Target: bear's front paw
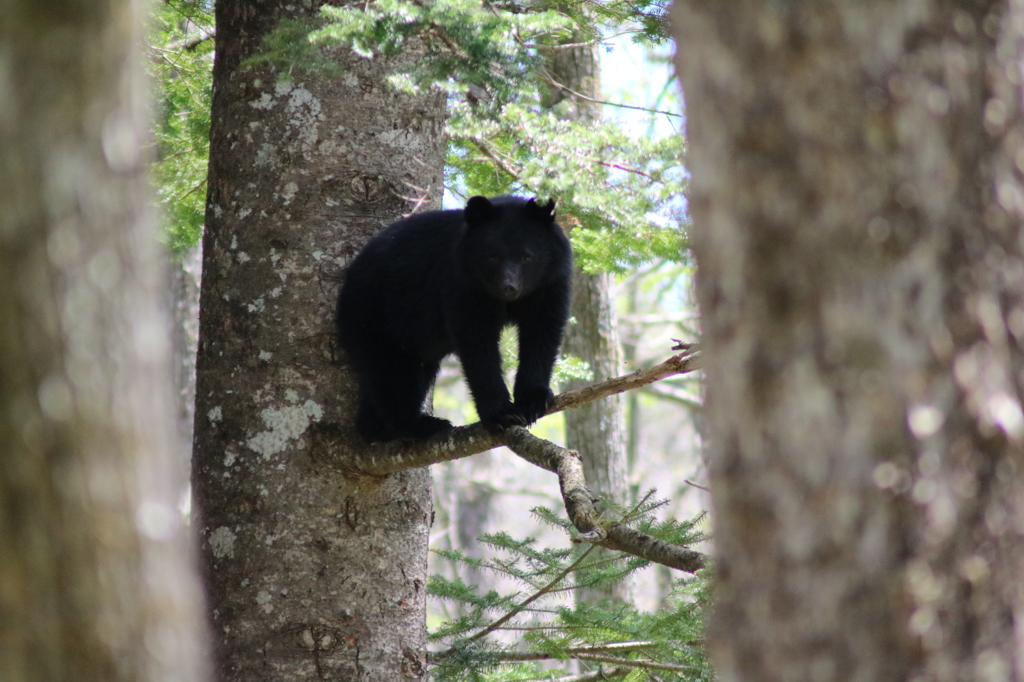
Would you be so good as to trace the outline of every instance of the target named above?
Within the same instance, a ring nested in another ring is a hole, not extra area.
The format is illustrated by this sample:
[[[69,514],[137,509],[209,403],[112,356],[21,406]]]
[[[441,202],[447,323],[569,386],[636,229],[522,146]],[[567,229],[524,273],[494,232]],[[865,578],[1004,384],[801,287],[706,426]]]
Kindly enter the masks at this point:
[[[554,395],[549,387],[522,390],[516,393],[514,406],[525,422],[525,425],[530,425],[546,414],[554,399]]]
[[[485,416],[481,416],[481,421],[488,430],[492,432],[496,432],[512,426],[527,426],[527,421],[512,402],[507,401],[500,408]]]

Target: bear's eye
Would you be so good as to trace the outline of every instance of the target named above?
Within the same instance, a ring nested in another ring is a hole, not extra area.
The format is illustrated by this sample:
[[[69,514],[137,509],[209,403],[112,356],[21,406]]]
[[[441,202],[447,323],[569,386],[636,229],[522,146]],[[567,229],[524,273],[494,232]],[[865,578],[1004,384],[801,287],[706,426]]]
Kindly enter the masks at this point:
[[[522,257],[522,263],[529,263],[533,261],[535,256],[531,253],[525,253]]]

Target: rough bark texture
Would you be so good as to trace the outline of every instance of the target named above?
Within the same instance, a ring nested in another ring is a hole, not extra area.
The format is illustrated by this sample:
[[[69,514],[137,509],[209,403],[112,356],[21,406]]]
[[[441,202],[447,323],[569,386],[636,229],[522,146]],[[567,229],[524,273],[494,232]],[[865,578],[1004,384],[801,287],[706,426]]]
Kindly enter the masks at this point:
[[[1024,135],[1020,123],[1020,3],[939,1],[774,3],[678,0],[674,10],[677,62],[686,95],[693,227],[708,395],[709,452],[718,576],[716,611],[708,638],[720,680],[1023,680],[1024,602],[1020,585],[1024,523],[1022,376],[1024,289],[1021,230]]]
[[[356,441],[349,427],[357,388],[336,355],[333,332],[334,308],[342,267],[372,234],[415,207],[436,207],[441,193],[443,98],[399,96],[385,84],[386,64],[337,53],[342,73],[332,77],[295,71],[288,82],[265,68],[245,67],[239,62],[261,50],[261,38],[283,18],[303,19],[315,14],[320,3],[218,1],[210,170],[202,284],[193,484],[215,635],[217,665],[223,681],[420,679],[424,676],[426,551],[431,512],[429,472],[422,468],[379,478],[347,477],[311,458],[311,436],[327,424],[343,425],[332,437]]]
[[[142,150],[147,130],[139,44],[144,4],[130,1],[41,3],[0,1],[0,285],[0,680],[7,682],[117,682],[137,680],[195,682],[203,680],[200,590],[173,496],[185,483],[184,461],[173,459],[174,427],[165,316],[157,293],[161,284],[157,225],[148,209]]]

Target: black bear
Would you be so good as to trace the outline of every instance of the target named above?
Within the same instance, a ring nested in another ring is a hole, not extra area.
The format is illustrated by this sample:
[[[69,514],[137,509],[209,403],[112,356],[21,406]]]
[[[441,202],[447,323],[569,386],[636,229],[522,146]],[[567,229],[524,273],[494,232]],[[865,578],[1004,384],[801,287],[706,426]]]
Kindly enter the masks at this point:
[[[349,266],[338,300],[337,321],[340,341],[359,379],[361,396],[356,426],[365,438],[374,442],[404,437],[421,438],[451,427],[448,421],[422,413],[423,403],[444,357],[454,352],[459,358],[481,420],[489,429],[531,424],[544,414],[553,396],[549,383],[568,316],[572,259],[570,244],[555,220],[553,200],[543,205],[514,196],[489,198],[474,195],[463,210],[428,211],[396,222],[370,240]],[[502,328],[513,323],[519,330],[519,364],[512,401],[504,381],[498,343]]]

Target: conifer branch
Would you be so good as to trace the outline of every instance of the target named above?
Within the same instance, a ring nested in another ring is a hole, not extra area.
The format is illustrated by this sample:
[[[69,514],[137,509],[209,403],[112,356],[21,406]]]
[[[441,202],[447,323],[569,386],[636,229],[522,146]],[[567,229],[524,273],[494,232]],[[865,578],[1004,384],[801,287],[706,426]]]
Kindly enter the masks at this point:
[[[656,642],[630,642],[620,646],[616,644],[567,648],[564,653],[567,657],[590,662],[611,663],[629,670],[637,668],[678,672],[696,672],[692,666],[666,663],[642,659],[631,659],[610,655],[617,651],[630,651],[657,646]],[[545,652],[498,651],[488,655],[499,661],[518,662],[561,659],[563,657]],[[567,680],[577,677],[557,678]]]
[[[585,561],[593,549],[592,547],[584,551],[580,556],[527,598],[510,609],[507,613],[472,635],[464,639],[461,644],[462,647],[477,641],[499,629],[541,597],[557,589],[558,585],[581,564]],[[429,658],[430,662],[438,662],[455,654],[459,649],[451,648],[444,651],[431,654]]]
[[[621,666],[606,668],[599,665],[598,670],[578,675],[573,675],[550,679],[544,678],[544,682],[599,682],[624,677],[633,671],[631,667]]]
[[[591,494],[585,483],[581,456],[575,451],[566,449],[532,435],[523,427],[514,427],[507,430],[505,444],[519,456],[540,467],[557,473],[568,517],[581,535],[575,542],[588,542],[613,550],[628,553],[679,570],[692,573],[706,567],[706,557],[702,554],[684,547],[663,541],[636,530],[622,523],[609,523],[600,517]]]
[[[580,655],[576,657],[581,660],[593,662],[610,663],[623,666],[653,670],[660,670],[684,673],[686,672],[693,673],[698,671],[691,666],[664,663],[660,663],[653,661],[628,659],[612,656]]]
[[[654,641],[645,641],[641,642],[617,642],[592,646],[570,647],[564,650],[564,653],[571,657],[602,654],[606,655],[655,648],[660,644]],[[494,658],[505,661],[547,660],[557,658],[553,654],[539,651],[505,651],[493,653]]]

